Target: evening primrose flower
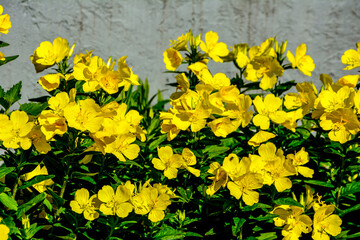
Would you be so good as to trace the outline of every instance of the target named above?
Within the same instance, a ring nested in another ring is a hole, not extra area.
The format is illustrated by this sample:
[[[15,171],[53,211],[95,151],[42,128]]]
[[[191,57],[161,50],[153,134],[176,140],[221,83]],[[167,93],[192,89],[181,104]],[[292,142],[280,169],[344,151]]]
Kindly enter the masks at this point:
[[[282,76],[284,71],[283,67],[280,64],[277,59],[271,56],[255,56],[253,60],[248,64],[244,73],[245,78],[250,81],[255,82],[261,78],[260,85],[259,85],[261,89],[266,90],[274,87],[277,81],[278,76]]]
[[[40,77],[38,81],[41,86],[47,91],[51,91],[56,89],[59,87],[60,83],[60,78],[65,76],[61,75],[63,74],[57,73],[55,74],[48,74],[44,76]]]
[[[40,164],[34,169],[34,170],[25,174],[24,175],[24,181],[27,181],[39,175],[48,175],[48,172],[46,166],[41,167]],[[39,182],[31,186],[33,187],[40,193],[46,191],[46,186],[49,186],[55,183],[50,179],[47,179],[47,180]]]
[[[120,74],[121,82],[120,80],[119,87],[124,87],[124,91],[128,91],[131,85],[140,85],[138,75],[134,74],[132,70],[132,68],[130,68],[126,62],[127,55],[122,57],[120,57],[118,61],[118,71]]]
[[[9,227],[4,224],[0,224],[0,239],[3,240],[7,240],[9,236],[7,235],[11,232],[10,231]],[[0,6],[1,8],[1,4]]]
[[[99,209],[103,214],[108,215],[115,215],[115,214],[119,217],[124,218],[128,216],[129,214],[133,209],[133,205],[129,202],[130,200],[130,191],[123,185],[119,185],[114,193],[114,189],[110,186],[106,185],[102,187],[102,188],[98,193],[98,199],[102,202],[99,208]]]
[[[83,188],[80,189],[75,192],[75,199],[70,202],[70,206],[72,210],[73,211],[79,214],[83,214],[85,219],[92,221],[93,220],[99,217],[99,213],[96,211],[99,207],[99,202],[97,198],[97,194],[93,195],[89,198],[89,193],[87,189]]]
[[[48,153],[51,149],[51,147],[49,143],[48,143],[45,135],[44,134],[41,130],[41,126],[37,125],[39,126],[35,126],[28,135],[32,142],[32,143],[38,152],[44,154]]]
[[[50,110],[43,110],[38,118],[38,121],[41,127],[40,129],[45,136],[46,140],[50,140],[53,136],[58,135],[63,135],[68,129],[65,118],[54,113]]]
[[[276,227],[284,226],[282,231],[282,235],[284,236],[283,240],[295,240],[299,239],[303,233],[307,233],[311,232],[312,221],[310,217],[304,214],[304,208],[296,206],[280,205],[275,208],[272,213],[280,216],[273,219]]]
[[[183,60],[183,58],[179,52],[175,49],[173,48],[169,48],[165,50],[163,54],[164,58],[164,62],[166,66],[166,70],[167,69],[170,71],[175,71],[181,64]]]
[[[144,215],[148,213],[148,219],[153,222],[157,222],[162,220],[165,216],[164,210],[165,212],[167,206],[171,204],[170,197],[167,193],[160,193],[157,187],[148,186],[142,189],[141,192],[132,197],[131,201],[134,206],[134,210],[136,214]]]
[[[155,168],[159,170],[164,170],[164,174],[168,179],[172,179],[177,177],[178,168],[180,168],[183,164],[183,160],[182,156],[178,154],[174,154],[172,149],[169,145],[164,147],[158,148],[158,154],[159,158],[154,158],[153,157],[152,162]]]
[[[100,140],[101,143],[97,145],[99,146],[104,145],[104,152],[106,153],[110,153],[116,156],[120,161],[125,162],[127,157],[129,160],[133,160],[138,157],[140,150],[140,148],[137,144],[133,143],[136,139],[136,138],[137,137],[132,134],[123,134],[125,135],[121,135],[109,137],[105,137]],[[93,138],[97,144],[98,143],[99,143],[99,139]]]
[[[356,44],[357,50],[351,49],[348,50],[344,52],[344,54],[341,58],[341,60],[343,64],[348,65],[342,70],[351,70],[355,68],[360,67],[360,42],[357,42]]]
[[[64,109],[64,116],[68,122],[68,126],[73,127],[81,131],[85,131],[87,130],[91,132],[95,132],[99,130],[101,126],[103,119],[100,115],[101,111],[100,106],[93,99],[89,98],[90,99],[81,100],[77,103],[74,102],[67,105]]]
[[[314,104],[316,97],[317,91],[313,83],[305,82],[301,83],[297,83],[296,88],[298,92],[299,93],[289,93],[285,95],[285,97],[284,104],[287,109],[292,110],[299,108],[303,109],[302,114],[304,115],[308,114],[314,106]]]
[[[325,130],[330,130],[328,135],[331,140],[339,142],[342,144],[350,140],[352,135],[355,135],[360,129],[360,123],[358,119],[356,114],[354,113],[352,109],[346,108],[341,108],[337,110],[330,113],[324,113],[320,118],[320,126]]]
[[[242,198],[246,205],[250,205],[250,206],[259,201],[259,193],[253,190],[258,189],[263,186],[263,180],[262,175],[258,173],[250,172],[250,168],[251,162],[250,158],[244,156],[240,161],[236,154],[229,154],[224,160],[222,166],[232,180],[227,183],[227,187],[230,191],[231,195],[238,199]]]
[[[168,46],[173,46],[171,47],[178,51],[186,51],[187,49],[187,44],[189,41],[192,34],[191,30],[189,30],[189,32],[184,35],[185,34],[183,34],[176,39],[178,40],[168,40],[170,41],[170,45]]]
[[[53,42],[53,44],[47,41],[42,42],[38,48],[34,51],[33,55],[30,56],[30,60],[34,65],[37,73],[43,71],[43,70],[52,66],[56,63],[60,63],[64,58],[68,56],[69,50],[69,45],[67,40],[60,37],[57,37]]]
[[[11,24],[10,17],[8,14],[1,15],[3,14],[3,8],[0,4],[0,33],[6,34],[8,33],[10,28],[11,28]]]
[[[307,50],[306,44],[303,43],[297,47],[295,57],[294,56],[290,51],[287,52],[287,56],[292,65],[293,68],[297,67],[304,75],[311,76],[311,72],[315,69],[315,63],[314,65],[313,60],[309,55],[305,55]]]
[[[189,171],[189,172],[193,174],[197,177],[201,176],[200,175],[200,170],[194,168],[189,166],[192,166],[196,164],[196,157],[194,153],[188,148],[184,148],[182,152],[182,156],[184,161],[183,162],[182,167]]]
[[[341,233],[341,229],[340,225],[342,224],[342,220],[341,219],[338,215],[334,214],[331,214],[335,211],[335,207],[332,205],[328,205],[324,204],[316,210],[315,211],[313,222],[313,227],[312,238],[315,240],[330,240],[330,236],[328,235],[335,236],[336,236]]]
[[[258,114],[254,116],[253,121],[253,122],[255,126],[259,126],[262,130],[267,130],[270,126],[270,120],[278,124],[282,124],[285,120],[286,114],[284,111],[279,110],[282,104],[282,99],[279,98],[272,94],[267,94],[263,100],[261,96],[256,96],[254,100],[253,99],[253,103],[258,113]]]
[[[299,152],[295,152],[295,154],[288,154],[286,157],[286,158],[291,160],[292,165],[295,167],[296,173],[296,174],[300,174],[299,173],[305,177],[312,178],[314,173],[314,170],[307,167],[301,166],[309,162],[309,156],[308,152],[306,152],[304,147],[303,146]]]
[[[0,114],[0,122],[3,123],[2,127],[0,131],[0,140],[3,141],[3,145],[7,148],[11,148],[16,149],[21,147],[22,149],[26,150],[30,148],[32,144],[31,140],[28,135],[34,126],[33,122],[29,121],[29,117],[26,112],[17,110],[12,112],[9,120],[8,115]]]
[[[208,56],[216,62],[223,62],[223,60],[219,57],[224,57],[228,55],[229,51],[226,44],[222,42],[218,42],[219,38],[217,33],[212,31],[210,31],[205,34],[205,42],[201,41],[200,46],[201,50],[205,52]]]
[[[276,135],[270,132],[268,132],[260,130],[260,131],[255,134],[248,142],[248,144],[255,147],[260,146],[260,144],[267,141],[272,138],[276,137]]]

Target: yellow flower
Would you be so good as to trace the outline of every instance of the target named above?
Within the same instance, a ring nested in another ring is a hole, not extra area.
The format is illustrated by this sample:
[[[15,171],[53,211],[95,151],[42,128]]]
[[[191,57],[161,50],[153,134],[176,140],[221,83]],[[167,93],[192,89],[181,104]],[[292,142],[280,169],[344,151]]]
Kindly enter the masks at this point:
[[[344,54],[341,58],[341,60],[343,64],[348,65],[342,70],[351,70],[355,68],[360,67],[360,42],[357,42],[356,44],[357,50],[351,49],[348,50],[344,52]]]
[[[347,86],[353,88],[356,86],[360,78],[360,75],[347,75],[342,77],[338,80],[337,84],[338,83],[342,85],[345,86]]]
[[[358,119],[356,114],[351,109],[347,108],[341,108],[337,110],[330,113],[325,113],[321,116],[320,121],[320,126],[325,130],[330,130],[328,135],[331,140],[340,142],[342,144],[350,140],[351,139],[351,135],[355,135],[360,129],[360,123]]]
[[[293,68],[297,67],[304,75],[311,76],[311,72],[315,69],[315,63],[314,65],[313,60],[309,55],[305,55],[307,50],[306,44],[303,43],[297,47],[295,57],[294,56],[290,51],[287,52],[287,56],[292,65]]]
[[[9,236],[8,235],[10,231],[9,227],[5,226],[7,225],[1,224],[0,225],[0,240],[7,240]],[[1,8],[1,4],[0,6]]]
[[[280,205],[275,208],[272,213],[280,216],[273,219],[276,226],[281,226],[285,225],[282,231],[283,239],[288,240],[294,240],[299,239],[303,233],[307,233],[311,232],[312,221],[310,217],[304,214],[304,209],[300,207],[294,206],[284,205]]]
[[[217,33],[212,31],[210,31],[205,34],[205,44],[202,40],[200,43],[200,48],[212,59],[216,62],[223,62],[223,60],[219,57],[224,57],[228,55],[229,51],[226,44],[222,42],[218,42],[219,37]]]
[[[259,193],[255,191],[254,190],[254,189],[258,189],[262,187],[263,185],[263,180],[262,175],[258,173],[248,172],[243,175],[237,178],[233,181],[229,181],[227,184],[227,188],[230,190],[230,194],[236,198],[237,199],[243,198],[242,199],[245,204],[251,206],[259,201]]]
[[[247,53],[249,48],[247,44],[237,44],[239,45],[235,45],[234,48],[235,52],[237,52],[236,57],[236,61],[237,65],[241,68],[245,68],[250,61],[249,56],[248,58]]]
[[[17,110],[12,112],[9,119],[7,115],[0,114],[0,120],[3,124],[0,133],[0,140],[3,141],[3,145],[7,148],[11,148],[16,149],[20,147],[25,150],[30,149],[32,142],[28,135],[34,126],[34,122],[29,122],[29,117],[26,112]]]
[[[305,177],[312,178],[314,173],[314,170],[307,167],[301,166],[309,162],[309,156],[308,152],[306,152],[304,147],[303,146],[299,152],[295,152],[295,154],[289,154],[285,157],[290,160],[293,166],[295,167],[296,173],[297,174],[299,173]]]
[[[208,123],[208,125],[211,129],[215,136],[220,137],[220,136],[226,138],[227,136],[228,135],[233,132],[236,131],[240,124],[240,122],[236,120],[232,120],[228,117],[221,117],[223,118],[218,118]]]
[[[42,131],[40,130],[41,126],[37,126],[33,128],[29,134],[29,138],[31,139],[32,143],[35,147],[37,151],[43,154],[44,154],[48,153],[51,149],[51,147],[49,143],[47,141],[46,137]]]
[[[207,187],[206,193],[211,196],[214,194],[222,187],[224,188],[227,184],[229,179],[229,175],[227,171],[217,162],[214,162],[210,164],[210,169],[209,167],[208,173],[209,173],[216,176],[212,177],[210,177],[208,178],[213,180],[213,181],[211,185]]]
[[[96,211],[99,207],[99,202],[96,194],[92,196],[89,199],[89,193],[87,189],[84,188],[78,189],[75,194],[75,199],[70,202],[70,206],[72,210],[73,211],[79,214],[83,214],[85,219],[92,221],[93,220],[99,217],[99,213]]]
[[[125,91],[128,91],[131,85],[140,85],[138,77],[138,75],[134,74],[132,70],[132,68],[130,68],[126,62],[127,55],[122,57],[120,57],[118,61],[118,71],[120,74],[121,82],[120,80],[119,87],[121,87],[123,86]]]
[[[253,103],[258,113],[258,114],[254,116],[253,121],[253,122],[255,126],[259,126],[263,130],[267,130],[270,126],[270,120],[278,124],[282,124],[285,120],[286,114],[284,111],[280,111],[279,108],[281,107],[282,103],[282,99],[279,98],[272,94],[267,94],[263,100],[261,96],[256,96],[254,100],[253,99]]]
[[[177,89],[178,90],[179,88],[182,92],[186,92],[190,87],[190,84],[188,79],[185,74],[186,73],[181,73],[176,76],[176,80],[178,84]]]
[[[110,185],[106,185],[102,187],[102,188],[98,193],[98,199],[102,202],[99,209],[103,214],[108,215],[115,215],[115,214],[119,217],[124,218],[128,216],[129,214],[133,209],[133,205],[129,202],[130,198],[130,191],[123,185],[119,185],[117,188],[115,193],[114,194],[114,190]]]
[[[8,33],[10,28],[11,28],[10,16],[7,14],[2,15],[3,11],[3,8],[0,4],[0,33],[6,34]]]
[[[105,145],[104,148],[104,152],[107,153],[111,153],[115,155],[119,160],[125,162],[126,160],[126,156],[129,160],[133,160],[138,157],[140,151],[140,147],[136,144],[132,144],[136,139],[135,135],[129,134],[124,134],[126,135],[121,135],[109,137],[104,137],[101,144],[99,145]],[[98,139],[94,138],[95,142],[99,143]]]
[[[166,65],[166,69],[168,69],[170,71],[175,71],[181,64],[183,60],[183,58],[179,52],[176,49],[172,48],[168,48],[170,49],[166,49],[163,54],[164,58],[164,62]]]
[[[260,130],[260,131],[255,134],[248,142],[248,144],[255,147],[260,145],[260,144],[269,140],[270,139],[275,137],[276,135],[272,133]]]
[[[277,59],[271,56],[255,56],[250,62],[247,66],[244,75],[247,80],[255,82],[262,78],[259,86],[260,86],[261,89],[266,90],[274,87],[277,81],[278,76],[282,76],[284,70],[277,60]]]
[[[314,106],[314,104],[316,97],[317,91],[313,83],[305,82],[301,83],[297,83],[296,88],[298,92],[299,93],[289,93],[285,95],[285,99],[284,104],[287,109],[292,110],[299,108],[302,108],[302,114],[305,115],[309,113]]]
[[[182,166],[184,161],[181,155],[177,154],[173,154],[173,150],[170,146],[166,146],[164,147],[158,148],[158,154],[159,158],[154,158],[153,157],[152,162],[155,168],[159,170],[164,170],[164,176],[165,176],[169,179],[176,178],[177,176],[178,169]]]
[[[4,61],[5,60],[5,56],[1,51],[0,53],[0,61]]]
[[[334,214],[332,214],[336,208],[332,205],[323,205],[315,211],[313,222],[313,227],[312,238],[315,240],[330,240],[330,239],[329,235],[334,236],[336,236],[341,233],[341,229],[340,225],[342,224],[342,221],[338,215]]]
[[[58,88],[60,84],[60,78],[65,76],[61,75],[63,74],[58,73],[56,74],[48,74],[39,78],[39,83],[46,91],[50,91],[54,90]]]
[[[101,87],[98,80],[99,80],[96,76],[100,74],[102,69],[105,65],[105,64],[104,60],[97,56],[91,57],[90,59],[91,53],[90,55],[85,57],[84,59],[80,58],[79,62],[76,63],[73,68],[73,74],[74,78],[80,81],[86,81],[83,85],[83,90],[86,92],[92,92],[97,90]],[[82,62],[85,61],[87,62]]]
[[[36,72],[40,72],[47,68],[51,67],[52,66],[56,63],[60,63],[64,58],[68,56],[69,50],[69,45],[66,39],[64,39],[60,37],[57,37],[53,42],[53,44],[47,41],[42,42],[40,45],[34,52],[30,57],[31,62],[34,64]]]
[[[41,175],[48,175],[48,172],[46,166],[41,167],[40,164],[34,169],[34,170],[25,174],[24,175],[24,181],[27,181],[31,179],[36,176]],[[44,181],[36,183],[37,184],[31,185],[40,193],[46,191],[46,186],[48,186],[54,184],[54,182],[50,179]]]
[[[200,175],[200,170],[194,168],[189,166],[195,165],[197,163],[196,158],[196,157],[192,151],[188,148],[184,148],[182,152],[183,162],[183,163],[182,167],[189,171],[189,172],[193,174],[197,177],[201,176]]]
[[[57,134],[59,135],[63,135],[68,129],[65,118],[54,113],[50,110],[43,110],[38,118],[39,124],[40,124],[42,133],[46,136],[46,140],[50,140],[51,138]]]
[[[81,131],[85,131],[87,130],[91,132],[95,132],[99,130],[101,126],[103,119],[100,115],[101,111],[100,107],[93,99],[89,98],[90,99],[80,100],[78,104],[74,102],[67,105],[64,109],[64,115],[68,123],[68,127],[73,127]]]
[[[178,51],[186,51],[187,49],[187,44],[189,41],[192,34],[191,30],[189,30],[189,32],[184,35],[185,34],[183,34],[176,39],[178,40],[170,40],[170,43],[172,43],[168,46],[173,46],[171,47]]]
[[[150,221],[155,222],[161,221],[165,216],[164,210],[166,210],[167,206],[171,204],[170,197],[167,193],[160,193],[158,189],[154,187],[149,186],[142,189],[141,192],[132,197],[131,201],[134,206],[134,210],[136,214],[144,215],[149,213],[148,218]]]

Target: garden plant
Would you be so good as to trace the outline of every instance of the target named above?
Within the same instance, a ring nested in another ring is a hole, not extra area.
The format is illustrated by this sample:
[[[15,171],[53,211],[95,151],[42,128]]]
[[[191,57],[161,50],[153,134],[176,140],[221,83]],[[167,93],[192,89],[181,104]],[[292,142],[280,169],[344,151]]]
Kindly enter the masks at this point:
[[[155,96],[149,96],[149,81],[141,81],[126,62],[127,56],[103,59],[95,55],[96,49],[77,54],[75,45],[60,37],[40,43],[29,58],[39,76],[38,84],[49,93],[45,96],[31,99],[21,105],[21,81],[5,91],[0,85],[0,146],[2,150],[0,172],[0,239],[169,239],[284,239],[288,240],[305,239],[325,240],[330,239],[360,239],[359,203],[360,184],[358,177],[360,166],[360,107],[359,74],[345,75],[334,81],[328,74],[312,77],[315,64],[307,52],[307,46],[304,42],[295,49],[287,49],[287,41],[280,42],[273,36],[257,46],[240,43],[230,47],[220,40],[218,34],[212,31],[196,35],[191,30],[174,40],[170,40],[169,48],[163,52],[165,68],[174,78],[170,99],[164,99],[161,89]],[[340,68],[350,70],[360,67],[360,43],[356,43],[356,49],[349,48],[339,59]],[[237,74],[230,77],[221,72],[213,73],[207,63],[211,61],[220,64],[232,64]],[[6,34],[11,27],[10,16],[4,13],[0,18],[0,33]],[[283,77],[284,71],[302,71],[304,79],[288,80]],[[18,56],[7,57],[0,52],[0,66],[13,60]],[[323,82],[320,90],[309,79]],[[0,48],[10,45],[1,41]]]

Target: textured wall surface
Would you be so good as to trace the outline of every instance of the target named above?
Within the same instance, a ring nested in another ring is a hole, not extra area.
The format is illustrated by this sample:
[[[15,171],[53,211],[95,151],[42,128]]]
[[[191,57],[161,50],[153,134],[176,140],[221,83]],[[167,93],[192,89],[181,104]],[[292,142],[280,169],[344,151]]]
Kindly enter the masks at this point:
[[[64,0],[60,1],[56,0],[2,0],[0,4],[4,6],[4,13],[11,15],[12,27],[7,35],[2,34],[0,39],[12,45],[1,50],[7,55],[21,55],[18,59],[0,68],[0,85],[7,89],[19,81],[23,81],[23,103],[27,98],[40,96],[46,93],[37,82],[38,78],[45,73],[36,74],[29,57],[42,41],[50,41],[59,36],[68,39],[70,45],[76,43],[75,53],[94,49],[94,54],[106,59],[110,56],[117,58],[128,54],[127,62],[141,79],[149,78],[152,92],[166,88],[165,83],[175,81],[173,75],[164,73],[165,69],[162,52],[168,47],[169,39],[174,39],[192,29],[194,34],[205,33],[211,30],[219,33],[220,40],[231,46],[237,43],[247,43],[251,46],[261,44],[265,39],[276,36],[279,41],[288,40],[288,49],[294,53],[297,46],[305,42],[308,47],[308,54],[313,57],[316,67],[312,77],[307,77],[296,71],[287,71],[282,80],[312,81],[319,87],[319,73],[329,73],[335,80],[344,75],[356,73],[356,70],[343,72],[340,58],[344,51],[355,47],[355,43],[360,41],[360,0],[270,0],[266,1],[236,0],[150,0]],[[232,78],[237,69],[230,63],[225,64],[214,64],[215,72],[222,71]]]

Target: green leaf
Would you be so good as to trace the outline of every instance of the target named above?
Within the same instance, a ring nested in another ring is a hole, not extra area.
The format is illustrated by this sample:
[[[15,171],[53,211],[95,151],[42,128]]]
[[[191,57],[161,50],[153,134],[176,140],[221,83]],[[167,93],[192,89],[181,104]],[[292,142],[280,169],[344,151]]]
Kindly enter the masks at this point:
[[[167,135],[161,135],[159,138],[153,141],[149,144],[149,148],[150,150],[154,150],[157,147],[163,142],[167,139]]]
[[[1,193],[0,196],[0,202],[4,204],[3,205],[11,210],[13,210],[17,211],[18,209],[18,205],[16,201],[10,197],[5,193]]]
[[[0,179],[7,175],[9,173],[15,170],[15,167],[0,167]]]
[[[6,47],[10,45],[11,44],[5,43],[7,42],[0,41],[0,48]]]
[[[210,145],[212,146],[207,146],[203,151],[203,153],[208,153],[209,159],[213,158],[220,155],[224,153],[230,149],[229,147],[214,145]]]
[[[193,232],[186,232],[185,235],[187,237],[203,237],[203,236],[197,233]]]
[[[268,214],[264,216],[261,215],[257,217],[249,216],[249,219],[251,219],[259,221],[265,221],[271,219],[272,219],[279,216],[280,215],[272,214]]]
[[[34,206],[42,201],[46,198],[46,193],[44,192],[40,194],[39,194],[32,199],[26,203],[19,206],[18,209],[17,214],[16,212],[17,218],[19,218],[21,217],[23,213],[25,213],[29,210]]]
[[[330,183],[325,182],[317,180],[304,180],[304,182],[310,184],[324,187],[331,188],[335,188],[333,187],[335,186]]]
[[[237,236],[240,231],[241,228],[246,221],[246,219],[242,218],[241,219],[237,217],[235,217],[233,218],[234,224],[232,227],[232,232],[233,236]]]
[[[355,193],[360,192],[360,182],[353,182],[346,185],[346,186],[342,188],[340,194],[341,192],[341,196],[345,196],[350,194],[354,194]]]
[[[157,232],[155,236],[154,235],[154,239],[159,240],[169,240],[182,239],[185,237],[185,233],[183,231],[179,230],[177,230],[165,224],[161,227],[161,230]]]
[[[257,240],[269,240],[278,239],[277,234],[276,236],[276,232],[269,232],[265,233],[261,233],[259,237],[257,237]]]
[[[54,192],[50,189],[48,189],[47,192],[51,195],[54,200],[56,206],[59,208],[59,207],[64,205],[65,201],[64,199],[59,196]]]
[[[35,224],[31,224],[30,228],[29,228],[25,230],[26,232],[26,239],[30,239],[40,230],[44,227],[46,226],[41,226],[37,227],[37,223],[33,223]]]
[[[347,235],[347,238],[359,238],[360,236],[360,232],[350,235]]]
[[[9,104],[9,106],[11,106],[17,101],[21,99],[21,93],[22,83],[21,81],[14,85],[5,93],[4,98]]]
[[[5,93],[5,91],[0,85],[0,98],[4,97]]]
[[[44,110],[48,107],[48,104],[46,103],[24,103],[26,104],[22,104],[19,109],[21,111],[25,111],[28,115],[37,116]]]
[[[56,176],[54,175],[40,175],[36,176],[19,187],[19,189],[24,189],[31,186],[35,184],[52,178]]]
[[[253,211],[255,209],[260,208],[264,209],[269,208],[267,209],[272,208],[272,206],[265,204],[260,203],[256,203],[251,206],[246,206],[242,208],[242,211]]]
[[[360,210],[360,204],[358,204],[354,206],[346,209],[340,212],[339,215],[342,216],[351,212],[355,211]]]
[[[308,139],[311,135],[311,133],[308,129],[300,127],[297,127],[296,130],[297,133],[301,134],[303,140],[304,139]]]
[[[278,205],[287,205],[294,206],[303,207],[300,203],[296,201],[292,198],[288,197],[289,198],[280,198],[275,200],[274,203]]]
[[[14,60],[20,56],[18,55],[14,55],[16,56],[10,56],[4,58],[6,59],[1,61],[0,59],[0,66],[10,62]]]

